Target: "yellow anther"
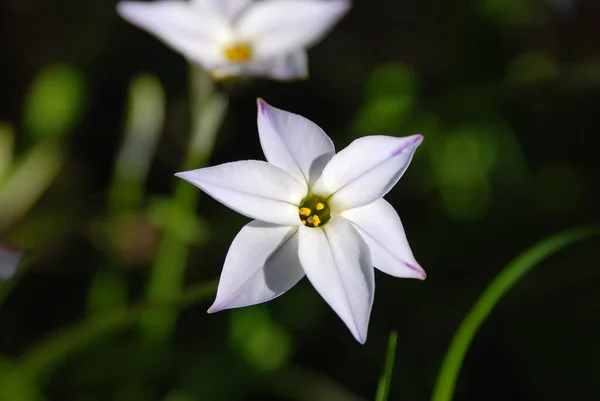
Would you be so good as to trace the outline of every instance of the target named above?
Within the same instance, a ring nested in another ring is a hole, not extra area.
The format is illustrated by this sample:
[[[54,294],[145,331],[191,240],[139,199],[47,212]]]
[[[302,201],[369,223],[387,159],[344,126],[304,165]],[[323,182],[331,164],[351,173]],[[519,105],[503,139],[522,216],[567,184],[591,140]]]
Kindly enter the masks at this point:
[[[299,214],[303,216],[310,216],[312,212],[311,209],[304,207],[303,207],[299,209]]]
[[[319,196],[309,195],[300,203],[298,213],[299,211],[299,217],[303,225],[312,228],[319,228],[326,225],[331,218],[331,213],[327,202],[324,198]]]
[[[308,218],[308,222],[314,226],[314,227],[318,227],[321,222],[320,218],[319,217],[315,215]]]
[[[235,63],[241,63],[246,62],[250,60],[252,56],[252,50],[249,44],[238,44],[226,48],[224,52],[225,54],[225,58],[229,61]]]

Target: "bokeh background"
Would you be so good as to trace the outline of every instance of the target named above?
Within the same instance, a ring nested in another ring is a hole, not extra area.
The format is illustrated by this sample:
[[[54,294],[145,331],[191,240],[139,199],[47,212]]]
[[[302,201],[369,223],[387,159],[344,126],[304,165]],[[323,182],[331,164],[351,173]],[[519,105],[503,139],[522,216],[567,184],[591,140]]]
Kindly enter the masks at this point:
[[[213,281],[218,277],[229,243],[247,220],[204,195],[191,214],[170,200],[185,156],[190,128],[190,68],[182,57],[116,16],[114,0],[1,0],[0,5],[0,233],[2,241],[30,250],[16,279],[0,284],[0,400],[5,401],[53,400],[70,401],[372,400],[383,365],[389,331],[397,330],[399,339],[390,400],[423,400],[429,398],[443,355],[460,321],[492,278],[529,246],[558,231],[599,222],[598,128],[600,124],[600,2],[593,0],[481,0],[454,2],[439,0],[361,0],[324,41],[310,51],[310,80],[285,83],[257,80],[220,84],[216,87],[228,96],[229,106],[209,163],[263,158],[257,136],[255,98],[260,97],[277,107],[304,115],[324,127],[340,150],[355,138],[369,134],[406,135],[420,132],[426,138],[403,179],[387,197],[401,215],[414,253],[429,275],[425,282],[396,279],[379,273],[368,341],[361,347],[306,280],[283,296],[265,305],[207,315]],[[598,239],[571,246],[538,266],[505,297],[476,336],[465,361],[455,400],[600,400],[600,322],[600,280]],[[165,229],[176,233],[188,253],[183,289],[167,302],[170,308],[145,303],[146,283]],[[160,311],[157,325],[144,313]]]

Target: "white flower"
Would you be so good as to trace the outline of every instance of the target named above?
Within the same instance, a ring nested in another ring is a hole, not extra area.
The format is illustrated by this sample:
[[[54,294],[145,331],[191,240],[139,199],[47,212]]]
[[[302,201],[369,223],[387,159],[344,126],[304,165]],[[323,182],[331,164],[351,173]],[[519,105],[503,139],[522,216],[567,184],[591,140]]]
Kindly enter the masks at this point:
[[[382,198],[397,182],[407,168],[417,147],[422,141],[421,135],[400,138],[385,136],[371,136],[358,139],[336,155],[333,143],[323,130],[304,117],[272,107],[258,99],[258,128],[261,146],[268,162],[251,160],[234,162],[175,174],[199,188],[228,207],[254,220],[241,229],[233,241],[226,257],[215,301],[209,312],[266,302],[284,293],[296,284],[305,274],[319,293],[340,317],[361,344],[366,341],[369,318],[374,295],[374,266],[388,274],[399,277],[425,279],[425,273],[414,258],[407,241],[401,221],[392,206]]]
[[[0,280],[8,280],[12,278],[17,272],[20,261],[24,254],[24,252],[15,248],[0,244]]]
[[[178,0],[168,1],[162,0],[150,3],[126,1],[120,2],[117,7],[119,14],[128,21],[148,31],[182,54],[192,62],[202,66],[218,78],[243,74],[271,76],[276,79],[289,79],[306,77],[308,73],[306,49],[317,43],[348,10],[350,6],[349,0],[272,0],[264,1],[242,0]]]

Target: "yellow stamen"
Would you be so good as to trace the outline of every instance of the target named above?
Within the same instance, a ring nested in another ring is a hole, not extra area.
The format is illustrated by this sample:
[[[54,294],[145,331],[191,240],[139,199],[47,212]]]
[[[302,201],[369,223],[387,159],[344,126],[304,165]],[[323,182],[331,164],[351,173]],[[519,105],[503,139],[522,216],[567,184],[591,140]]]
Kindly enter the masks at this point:
[[[246,44],[237,44],[226,48],[224,52],[225,54],[225,58],[229,61],[235,63],[240,63],[247,62],[251,59],[252,55],[252,49],[250,45]]]
[[[309,223],[314,225],[314,227],[318,227],[321,222],[320,218],[319,217],[315,215],[308,218],[308,221]]]
[[[326,225],[331,218],[331,213],[327,201],[322,197],[313,195],[309,195],[300,203],[298,211],[299,213],[299,218],[304,226],[312,228],[319,228]]]
[[[299,209],[299,214],[303,216],[310,216],[312,212],[311,209],[304,207],[303,207]]]

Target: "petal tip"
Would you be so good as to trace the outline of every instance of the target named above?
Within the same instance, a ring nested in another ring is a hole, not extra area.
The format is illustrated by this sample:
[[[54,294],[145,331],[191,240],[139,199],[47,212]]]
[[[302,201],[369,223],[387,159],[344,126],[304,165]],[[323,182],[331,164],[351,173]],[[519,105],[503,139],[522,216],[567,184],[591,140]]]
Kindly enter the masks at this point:
[[[269,105],[268,104],[265,100],[259,97],[258,99],[257,97],[257,105],[259,113],[263,114],[264,115],[266,114],[266,110]]]
[[[414,152],[417,147],[421,144],[424,138],[422,134],[418,134],[407,138],[400,138],[405,140],[401,145],[392,152],[392,157],[402,153]]]
[[[367,336],[368,326],[364,331],[357,327],[356,326],[354,330],[350,330],[352,334],[356,341],[362,345],[366,344],[367,338]]]
[[[409,268],[411,270],[416,273],[415,278],[419,279],[420,280],[425,280],[427,276],[427,275],[423,268],[418,265],[416,265],[406,262],[404,262],[405,266]]]
[[[368,320],[362,328],[356,321],[352,329],[349,325],[348,327],[350,330],[356,341],[362,345],[366,343],[367,339],[368,329]]]
[[[213,314],[222,310],[225,309],[225,308],[220,305],[217,305],[216,302],[208,308],[207,313],[209,314]]]
[[[420,145],[423,141],[424,140],[424,136],[420,134],[415,134],[417,135],[413,135],[413,144],[416,146]]]
[[[196,170],[191,170],[180,172],[175,173],[174,176],[181,179],[191,182],[201,174],[200,171],[204,169],[198,169]]]

